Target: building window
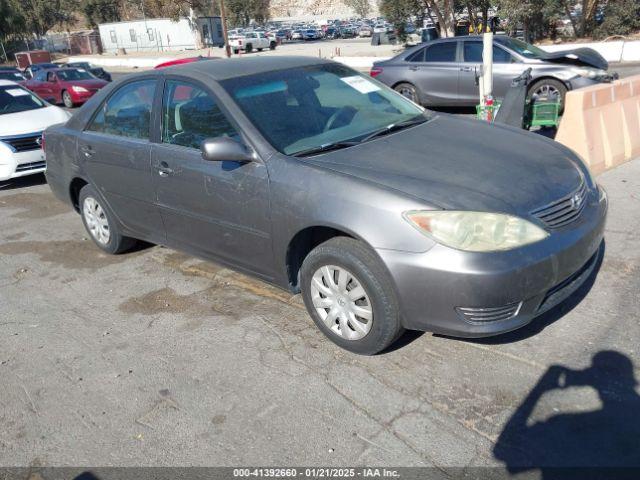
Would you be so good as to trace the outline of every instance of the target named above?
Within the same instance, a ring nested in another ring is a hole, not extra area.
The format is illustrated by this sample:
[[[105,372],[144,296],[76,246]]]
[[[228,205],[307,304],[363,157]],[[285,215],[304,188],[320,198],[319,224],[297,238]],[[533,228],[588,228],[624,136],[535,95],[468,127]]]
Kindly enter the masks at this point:
[[[111,43],[117,43],[116,33],[115,30],[111,30],[110,33],[110,37]]]
[[[137,42],[136,35],[136,33],[134,29],[130,29],[129,34],[130,32],[130,38],[132,42]]]
[[[154,41],[154,33],[153,29],[150,28],[146,30],[148,35],[149,41]]]

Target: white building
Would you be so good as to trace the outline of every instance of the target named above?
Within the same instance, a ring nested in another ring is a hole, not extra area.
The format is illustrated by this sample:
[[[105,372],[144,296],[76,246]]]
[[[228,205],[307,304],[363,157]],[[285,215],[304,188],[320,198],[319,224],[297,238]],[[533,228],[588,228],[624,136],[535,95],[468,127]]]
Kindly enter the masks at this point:
[[[221,17],[199,17],[194,19],[180,18],[177,22],[167,18],[157,18],[142,20],[107,23],[98,26],[103,49],[108,53],[114,53],[124,48],[127,53],[148,51],[170,51],[189,50],[212,46],[218,46],[223,44]]]

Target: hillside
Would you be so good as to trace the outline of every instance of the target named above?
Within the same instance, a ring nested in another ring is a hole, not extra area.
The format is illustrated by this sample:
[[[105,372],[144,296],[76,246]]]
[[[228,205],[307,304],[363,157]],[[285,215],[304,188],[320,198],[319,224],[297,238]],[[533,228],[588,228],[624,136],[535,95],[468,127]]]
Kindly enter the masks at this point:
[[[354,12],[344,4],[343,0],[271,0],[271,18],[276,19],[283,19],[287,18],[298,19],[302,19],[314,17],[341,18],[346,18],[355,16]],[[370,17],[379,15],[377,0],[370,0],[371,8]]]

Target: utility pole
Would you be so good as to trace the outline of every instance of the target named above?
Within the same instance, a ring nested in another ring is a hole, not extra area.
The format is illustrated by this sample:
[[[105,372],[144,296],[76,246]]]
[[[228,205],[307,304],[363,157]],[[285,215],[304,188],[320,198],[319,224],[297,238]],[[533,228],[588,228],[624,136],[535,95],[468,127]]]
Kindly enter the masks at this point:
[[[222,23],[223,37],[226,53],[227,58],[231,58],[231,48],[229,44],[226,16],[225,9],[224,0],[219,0],[220,5],[221,23]]]

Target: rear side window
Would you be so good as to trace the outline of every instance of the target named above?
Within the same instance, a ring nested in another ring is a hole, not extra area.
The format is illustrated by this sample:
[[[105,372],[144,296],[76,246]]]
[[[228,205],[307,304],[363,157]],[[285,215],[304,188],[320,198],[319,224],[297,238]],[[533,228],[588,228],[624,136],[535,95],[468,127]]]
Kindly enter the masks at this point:
[[[151,111],[156,85],[156,80],[143,80],[124,85],[104,103],[101,109],[91,123],[88,129],[90,131],[132,138],[149,140]]]
[[[457,42],[453,41],[454,42],[445,42],[436,44],[431,46],[426,49],[425,62],[454,62],[456,57]]]
[[[163,143],[183,146],[198,149],[202,141],[208,138],[227,137],[238,138],[237,132],[220,109],[211,95],[197,86],[186,82],[168,80],[165,85],[163,105],[163,118],[162,139]]]
[[[424,62],[425,52],[426,48],[422,48],[408,57],[407,60],[409,62]]]

